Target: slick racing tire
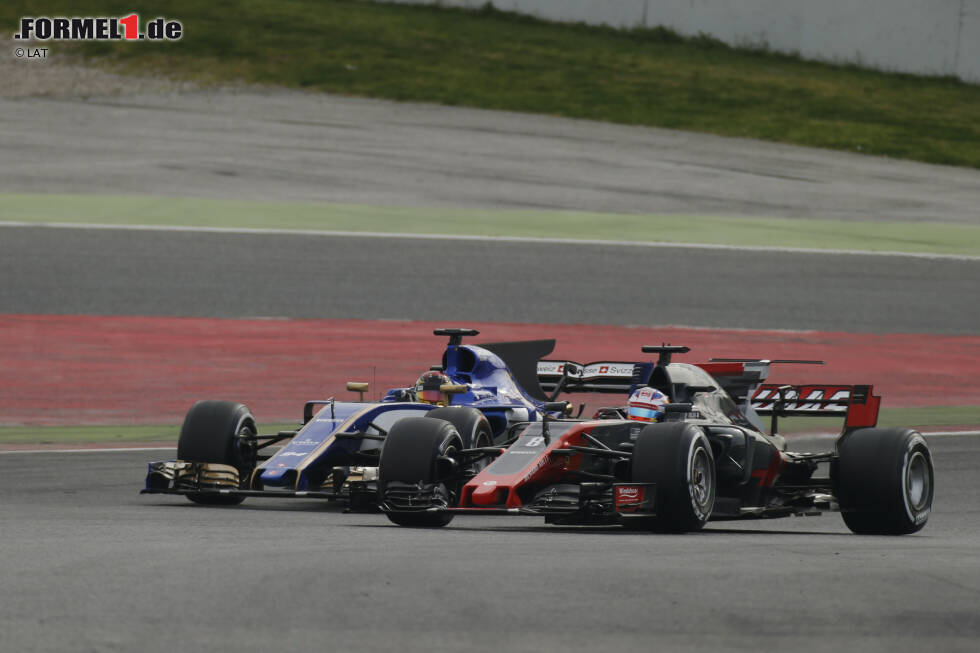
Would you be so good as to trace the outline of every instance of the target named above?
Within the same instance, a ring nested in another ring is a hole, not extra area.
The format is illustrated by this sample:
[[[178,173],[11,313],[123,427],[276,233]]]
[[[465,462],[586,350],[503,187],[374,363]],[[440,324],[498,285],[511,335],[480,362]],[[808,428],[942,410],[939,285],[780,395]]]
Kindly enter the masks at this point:
[[[447,506],[454,505],[458,488],[450,478],[456,471],[451,462],[456,452],[463,448],[462,440],[455,426],[446,420],[423,417],[406,417],[396,422],[387,433],[379,464],[379,494],[382,502],[388,501],[388,492],[411,491],[422,486],[431,486],[435,497]],[[385,511],[389,520],[398,525],[417,527],[441,527],[451,522],[454,515],[447,513],[400,511]]]
[[[237,468],[241,481],[245,483],[256,465],[257,457],[253,439],[257,432],[255,420],[247,407],[243,404],[225,401],[208,400],[196,402],[188,412],[181,429],[177,450],[177,458],[183,461],[224,464]],[[187,495],[192,502],[209,505],[234,505],[242,502],[244,497],[201,492]]]
[[[832,467],[836,493],[843,520],[850,530],[859,534],[899,535],[914,533],[924,528],[930,514],[934,491],[934,469],[930,451],[923,436],[913,429],[870,428],[857,430],[842,437],[838,444],[838,459]]]
[[[716,486],[715,465],[711,447],[703,431],[695,425],[677,422],[651,424],[643,428],[635,442],[631,463],[631,481],[638,483],[656,483],[656,517],[645,522],[653,531],[679,533],[700,530],[711,515],[714,503]]]
[[[437,408],[426,413],[424,417],[444,420],[453,425],[457,430],[462,440],[462,444],[465,449],[491,446],[493,442],[493,434],[489,422],[482,412],[474,408],[449,406]]]

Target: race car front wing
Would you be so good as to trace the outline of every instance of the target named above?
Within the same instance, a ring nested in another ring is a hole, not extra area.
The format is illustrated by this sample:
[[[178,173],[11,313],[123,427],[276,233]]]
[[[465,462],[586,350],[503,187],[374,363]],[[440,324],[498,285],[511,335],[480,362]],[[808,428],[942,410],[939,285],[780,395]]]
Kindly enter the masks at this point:
[[[324,487],[313,490],[299,490],[280,488],[242,489],[239,472],[235,467],[221,464],[180,461],[149,462],[145,486],[141,494],[199,495],[212,493],[227,496],[279,498],[304,498],[334,500],[348,500],[352,509],[376,508],[377,498],[376,468],[351,467],[343,480],[332,488]]]

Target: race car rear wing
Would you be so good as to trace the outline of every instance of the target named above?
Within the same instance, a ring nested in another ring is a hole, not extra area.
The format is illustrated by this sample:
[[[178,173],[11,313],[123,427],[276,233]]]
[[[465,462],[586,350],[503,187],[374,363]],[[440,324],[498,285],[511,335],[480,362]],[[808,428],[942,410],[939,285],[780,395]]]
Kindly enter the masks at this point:
[[[581,392],[628,393],[650,383],[656,364],[652,362],[601,361],[584,364],[572,361],[541,360],[537,366],[537,375],[541,389],[552,394],[558,389],[563,392]],[[726,392],[739,404],[745,403],[752,390],[768,377],[770,363],[783,361],[751,360],[713,361],[709,363],[701,363],[696,365],[709,373]]]
[[[746,418],[762,430],[761,416],[772,416],[771,432],[775,433],[778,418],[784,416],[835,416],[845,418],[845,430],[876,426],[881,397],[873,395],[871,385],[784,385],[764,384],[772,364],[824,364],[816,360],[782,360],[735,358],[713,358],[708,362],[695,365],[709,374],[736,403]],[[561,392],[584,392],[629,393],[639,387],[667,383],[673,390],[671,397],[677,397],[684,384],[672,383],[671,375],[663,376],[670,367],[671,354],[690,351],[685,347],[643,347],[643,352],[660,354],[657,363],[649,362],[606,361],[583,364],[572,361],[541,360],[537,364],[537,377],[542,390],[550,394],[552,400]]]
[[[572,361],[540,360],[537,365],[537,376],[541,389],[554,398],[560,392],[598,392],[627,394],[636,383],[644,383],[652,370],[653,364],[616,361],[595,362],[584,364]],[[649,367],[645,379],[637,380],[642,371],[636,371],[638,367]]]
[[[756,413],[763,416],[768,415],[773,417],[772,431],[776,432],[776,418],[784,416],[813,416],[844,417],[846,430],[865,427],[874,427],[877,423],[880,401],[880,397],[873,394],[873,385],[785,385],[765,384],[758,387],[752,396],[750,404]]]

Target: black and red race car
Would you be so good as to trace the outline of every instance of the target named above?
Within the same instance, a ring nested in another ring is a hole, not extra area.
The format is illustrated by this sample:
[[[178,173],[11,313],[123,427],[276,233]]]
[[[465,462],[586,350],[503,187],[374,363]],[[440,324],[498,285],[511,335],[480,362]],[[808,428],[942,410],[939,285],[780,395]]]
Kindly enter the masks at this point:
[[[446,421],[409,416],[392,426],[381,455],[379,473],[380,506],[394,524],[409,526],[444,526],[459,514],[542,515],[547,523],[575,525],[606,524],[668,532],[696,531],[710,520],[743,520],[840,511],[847,526],[858,534],[908,534],[920,530],[928,519],[933,498],[934,472],[930,451],[922,435],[911,429],[875,428],[880,400],[868,385],[764,385],[771,364],[779,362],[815,362],[721,359],[698,365],[672,362],[672,356],[690,351],[684,346],[644,347],[642,351],[659,355],[655,363],[540,361],[537,367],[540,389],[551,393],[590,391],[623,393],[623,400],[636,387],[652,386],[670,398],[663,420],[648,424],[628,420],[621,408],[600,409],[594,419],[554,419],[515,425],[505,445],[466,449],[454,427]],[[825,415],[844,417],[844,427],[832,450],[818,453],[789,452],[777,429],[779,416]],[[545,411],[562,411],[568,403],[547,404]],[[771,416],[771,427],[766,429],[760,417]]]

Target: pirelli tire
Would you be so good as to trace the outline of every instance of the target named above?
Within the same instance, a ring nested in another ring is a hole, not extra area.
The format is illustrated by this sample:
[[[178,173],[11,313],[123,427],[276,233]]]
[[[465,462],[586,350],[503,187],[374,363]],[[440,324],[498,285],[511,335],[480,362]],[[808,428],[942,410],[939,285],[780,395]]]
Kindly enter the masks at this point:
[[[177,449],[177,458],[181,461],[222,464],[236,467],[242,482],[246,482],[255,467],[257,459],[254,437],[257,433],[255,419],[247,407],[240,403],[215,400],[206,400],[195,403],[188,412],[181,428]],[[224,495],[208,492],[200,492],[186,495],[192,502],[209,505],[234,505],[242,502],[245,497]]]
[[[464,449],[492,446],[493,442],[493,432],[485,415],[477,409],[470,407],[462,407],[451,406],[437,408],[425,413],[427,418],[444,420],[452,424],[457,430],[460,436]]]
[[[886,428],[858,429],[842,437],[838,444],[838,459],[832,467],[836,495],[844,522],[852,532],[860,534],[893,535],[911,534],[924,528],[930,514],[934,493],[934,469],[931,454],[924,437],[914,429]]]
[[[679,533],[701,530],[710,517],[714,505],[716,486],[715,464],[710,444],[703,430],[692,424],[678,422],[651,424],[643,428],[635,441],[631,463],[631,481],[638,483],[656,483],[656,517],[643,522],[651,531]]]
[[[431,487],[436,502],[446,507],[455,505],[459,485],[452,477],[454,470],[447,468],[447,463],[453,459],[455,453],[464,448],[460,434],[453,424],[445,420],[427,417],[409,417],[398,420],[388,431],[379,461],[379,494],[383,505],[387,500],[389,491],[396,492],[411,491],[413,487]],[[453,517],[452,513],[388,509],[386,514],[390,521],[398,525],[414,527],[441,527],[450,523]]]

